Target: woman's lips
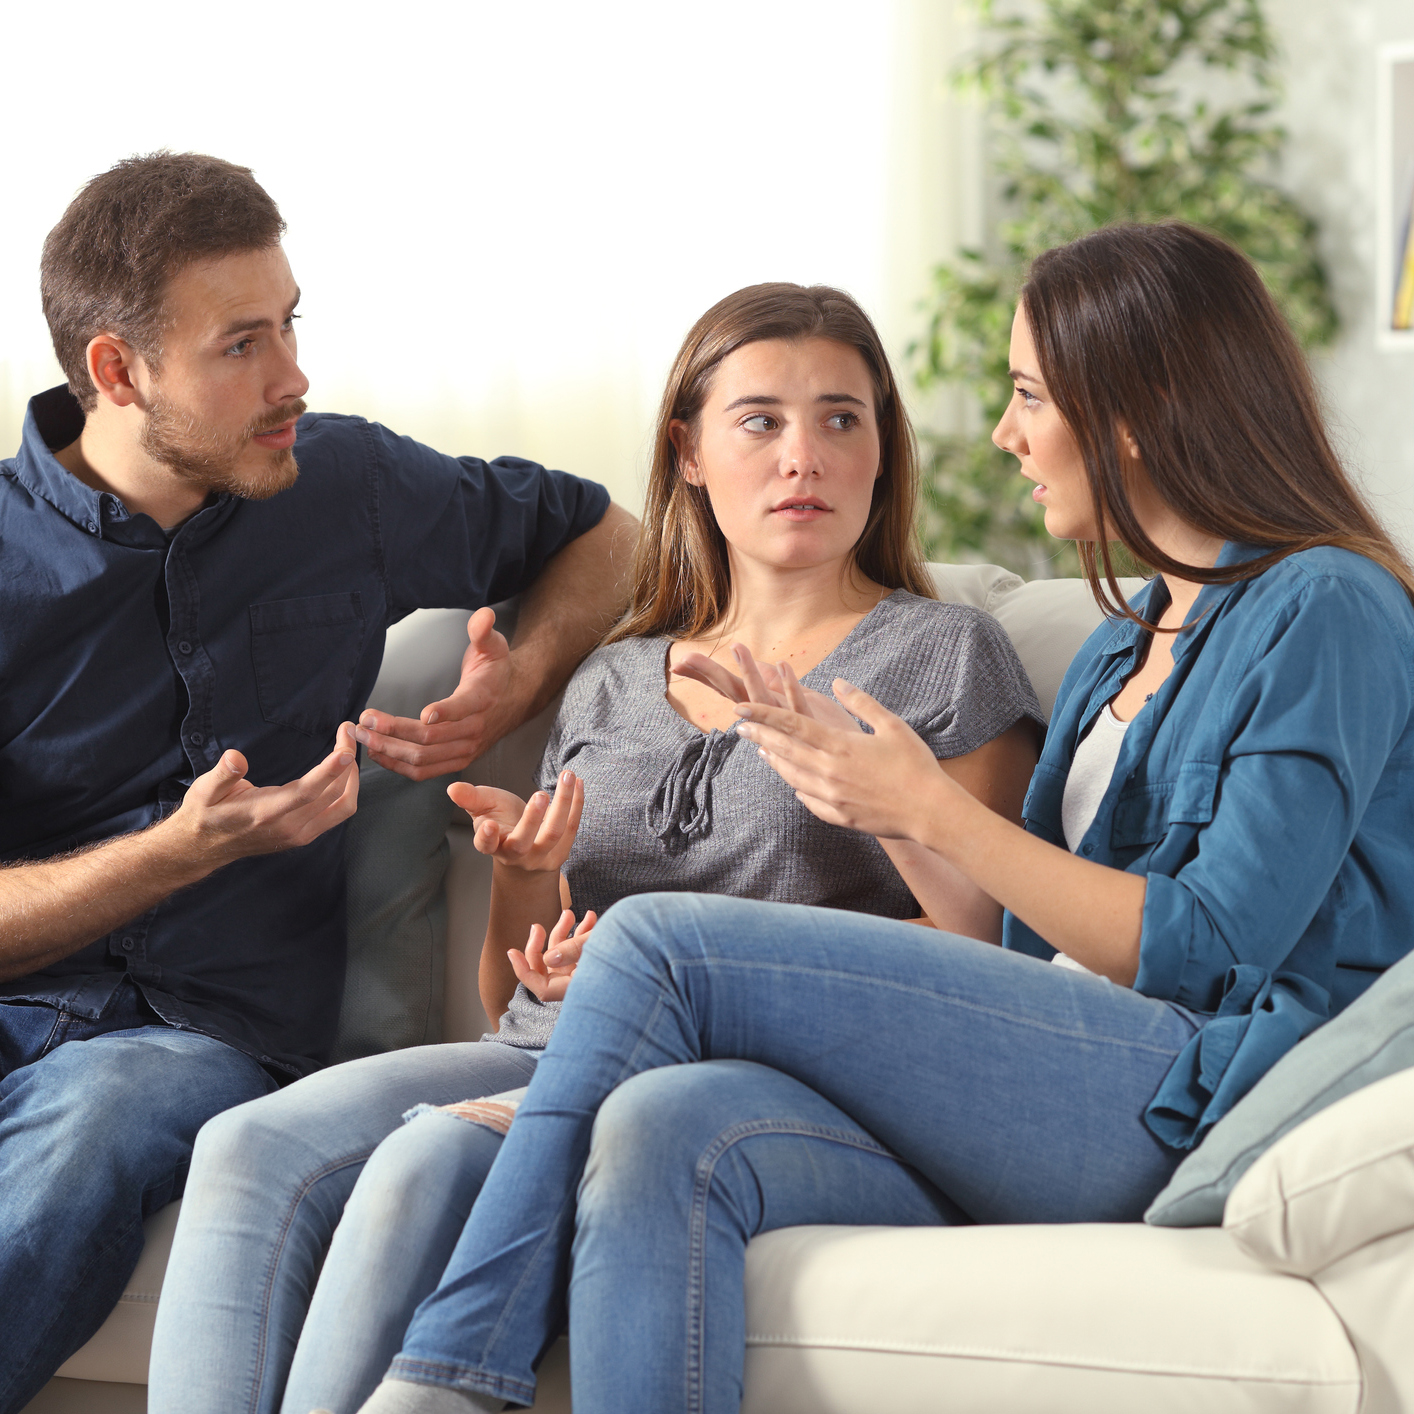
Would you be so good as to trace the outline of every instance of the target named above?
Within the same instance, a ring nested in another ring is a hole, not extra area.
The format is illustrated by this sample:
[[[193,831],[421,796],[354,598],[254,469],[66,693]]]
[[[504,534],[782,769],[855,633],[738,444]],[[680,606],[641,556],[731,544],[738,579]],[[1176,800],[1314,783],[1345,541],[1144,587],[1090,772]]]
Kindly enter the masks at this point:
[[[789,504],[777,508],[773,513],[793,521],[812,521],[831,513],[827,508],[811,505],[799,505]]]
[[[1037,484],[1034,488],[1031,494],[1034,501],[1039,501],[1047,489],[1044,484]]]
[[[252,440],[270,450],[283,450],[293,446],[296,440],[296,422],[292,421],[272,430],[256,434]]]

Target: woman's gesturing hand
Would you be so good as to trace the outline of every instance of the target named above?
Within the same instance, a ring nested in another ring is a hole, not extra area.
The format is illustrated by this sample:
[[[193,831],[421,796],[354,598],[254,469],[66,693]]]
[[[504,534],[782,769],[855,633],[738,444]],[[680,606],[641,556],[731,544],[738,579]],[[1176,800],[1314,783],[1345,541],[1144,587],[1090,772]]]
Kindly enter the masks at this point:
[[[563,867],[577,832],[583,805],[583,783],[571,771],[560,772],[553,799],[544,792],[536,792],[527,803],[508,791],[457,781],[448,787],[449,797],[475,819],[474,848],[490,856],[499,864],[528,871],[558,871]]]
[[[582,954],[583,944],[597,921],[597,915],[591,909],[576,928],[574,913],[566,908],[548,936],[540,924],[532,925],[525,950],[509,949],[508,956],[518,981],[542,1002],[562,1000]]]
[[[674,673],[712,688],[733,703],[753,703],[788,708],[823,724],[857,732],[860,728],[854,718],[832,699],[814,691],[802,688],[789,663],[782,662],[773,666],[758,662],[744,644],[733,644],[732,653],[743,672],[738,676],[702,653],[690,653],[673,669]]]
[[[824,724],[799,710],[752,702],[737,705],[743,720],[737,732],[757,745],[765,759],[795,791],[802,803],[822,820],[887,839],[919,838],[932,792],[963,791],[939,767],[928,745],[903,721],[864,692],[840,678],[831,687],[845,709],[873,729],[873,735]]]

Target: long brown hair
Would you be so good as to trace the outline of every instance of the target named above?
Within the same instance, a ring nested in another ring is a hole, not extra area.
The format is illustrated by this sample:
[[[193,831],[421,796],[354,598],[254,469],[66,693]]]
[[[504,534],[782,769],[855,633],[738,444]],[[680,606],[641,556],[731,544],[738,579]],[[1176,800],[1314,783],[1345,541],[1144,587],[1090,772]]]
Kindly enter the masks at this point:
[[[884,349],[872,322],[851,296],[830,287],[777,282],[749,286],[722,299],[697,321],[682,345],[669,376],[660,407],[628,615],[605,640],[660,634],[696,638],[722,619],[728,607],[730,578],[727,548],[704,489],[683,478],[669,429],[676,420],[687,424],[694,437],[718,365],[736,349],[758,340],[826,338],[856,349],[870,373],[880,440],[881,464],[866,525],[852,553],[852,566],[889,589],[903,588],[923,597],[937,597],[923,561],[915,527],[918,472],[914,436]]]
[[[1347,475],[1329,442],[1307,363],[1256,269],[1241,253],[1213,233],[1176,221],[1108,227],[1045,253],[1036,259],[1021,295],[1043,379],[1083,456],[1100,538],[1080,545],[1081,561],[1095,597],[1107,614],[1135,619],[1116,583],[1109,534],[1152,569],[1200,583],[1232,583],[1254,577],[1295,551],[1333,545],[1362,554],[1390,571],[1414,599],[1414,572]],[[1207,535],[1263,548],[1267,554],[1222,568],[1187,565],[1165,554],[1138,525],[1127,490],[1121,441],[1127,429],[1158,495],[1180,518]]]

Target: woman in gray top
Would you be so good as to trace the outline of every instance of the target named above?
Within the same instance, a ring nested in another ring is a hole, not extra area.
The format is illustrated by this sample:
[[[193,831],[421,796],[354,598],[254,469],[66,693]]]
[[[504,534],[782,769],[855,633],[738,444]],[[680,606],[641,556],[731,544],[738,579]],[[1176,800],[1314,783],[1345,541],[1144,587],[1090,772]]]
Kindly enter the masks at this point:
[[[501,1141],[496,1127],[514,1107],[460,1101],[526,1084],[598,911],[628,894],[659,889],[705,890],[913,919],[996,941],[1001,910],[935,855],[820,823],[735,732],[736,713],[717,689],[769,698],[798,676],[815,715],[854,723],[821,689],[838,675],[860,684],[910,722],[953,778],[1014,821],[1034,762],[1040,709],[1004,631],[980,610],[937,602],[914,537],[916,472],[912,434],[877,334],[855,302],[835,290],[774,284],[737,291],[702,317],[679,352],[662,405],[629,615],[568,685],[532,800],[458,782],[448,790],[476,818],[476,847],[494,858],[492,905],[479,981],[484,1006],[500,1027],[480,1043],[418,1048],[341,1065],[218,1118],[199,1140],[168,1281],[183,1300],[163,1305],[153,1357],[157,1407],[354,1414],[395,1356],[414,1308],[436,1286]]]

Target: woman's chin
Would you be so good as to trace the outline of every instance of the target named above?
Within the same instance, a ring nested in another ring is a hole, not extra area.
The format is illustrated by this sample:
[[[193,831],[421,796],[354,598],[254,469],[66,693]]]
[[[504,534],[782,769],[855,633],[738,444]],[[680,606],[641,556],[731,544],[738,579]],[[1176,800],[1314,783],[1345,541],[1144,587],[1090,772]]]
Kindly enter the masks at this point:
[[[1059,508],[1047,506],[1045,510],[1043,523],[1047,532],[1052,538],[1063,541],[1083,542],[1097,539],[1094,528],[1087,519],[1082,520],[1068,515]]]

